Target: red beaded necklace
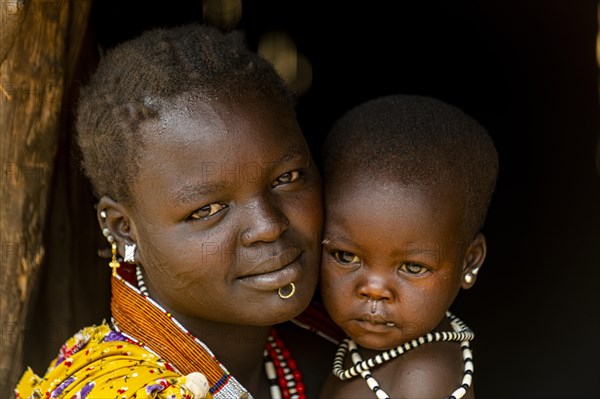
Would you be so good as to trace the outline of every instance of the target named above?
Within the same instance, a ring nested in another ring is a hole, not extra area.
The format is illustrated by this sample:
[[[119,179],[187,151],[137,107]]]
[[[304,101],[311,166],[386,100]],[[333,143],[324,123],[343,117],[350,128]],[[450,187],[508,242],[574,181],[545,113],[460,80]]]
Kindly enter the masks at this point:
[[[265,350],[265,370],[270,383],[271,399],[306,399],[304,383],[302,381],[301,374],[294,359],[292,358],[290,353],[276,333],[275,329],[272,329]]]

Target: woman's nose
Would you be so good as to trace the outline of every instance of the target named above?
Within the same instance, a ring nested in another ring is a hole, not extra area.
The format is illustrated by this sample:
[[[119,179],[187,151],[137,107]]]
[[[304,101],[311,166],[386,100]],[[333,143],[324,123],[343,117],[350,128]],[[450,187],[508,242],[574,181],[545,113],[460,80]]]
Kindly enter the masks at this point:
[[[241,234],[241,241],[244,246],[249,246],[257,242],[272,242],[278,239],[281,235],[289,226],[289,221],[277,205],[267,198],[253,200],[247,207],[244,218],[248,219],[243,222],[246,227]]]

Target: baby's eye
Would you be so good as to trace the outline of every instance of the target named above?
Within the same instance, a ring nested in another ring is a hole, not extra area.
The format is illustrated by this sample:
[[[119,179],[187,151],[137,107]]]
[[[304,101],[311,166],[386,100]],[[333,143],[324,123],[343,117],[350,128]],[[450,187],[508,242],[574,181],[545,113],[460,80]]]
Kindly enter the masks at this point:
[[[226,208],[228,206],[223,204],[217,203],[213,203],[202,207],[190,215],[190,219],[205,219],[212,216]]]
[[[405,272],[412,275],[420,275],[425,273],[429,270],[424,266],[416,263],[412,263],[408,262],[407,263],[403,263],[400,265],[400,269]]]
[[[285,173],[278,177],[272,184],[273,187],[276,187],[282,184],[288,184],[293,182],[297,180],[300,176],[300,171],[296,170],[294,170]]]
[[[350,252],[342,251],[336,251],[331,253],[338,263],[345,264],[357,264],[361,263],[361,259],[356,255]]]

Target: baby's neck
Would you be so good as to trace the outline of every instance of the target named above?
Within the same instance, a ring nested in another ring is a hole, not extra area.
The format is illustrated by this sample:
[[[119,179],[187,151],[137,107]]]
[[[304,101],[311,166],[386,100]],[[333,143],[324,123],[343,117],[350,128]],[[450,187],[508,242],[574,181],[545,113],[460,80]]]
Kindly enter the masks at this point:
[[[373,357],[398,346],[410,341],[410,340],[402,342],[392,345],[385,349],[379,350],[369,349],[361,346],[357,344],[360,350],[361,355],[365,359]],[[427,333],[447,331],[453,331],[452,327],[448,318],[444,317],[440,323],[432,330]]]

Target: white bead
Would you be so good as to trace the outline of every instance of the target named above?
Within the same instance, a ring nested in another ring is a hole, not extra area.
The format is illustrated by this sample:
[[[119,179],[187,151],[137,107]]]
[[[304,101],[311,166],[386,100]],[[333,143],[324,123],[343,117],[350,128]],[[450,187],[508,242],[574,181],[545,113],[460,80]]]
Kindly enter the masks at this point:
[[[280,390],[278,386],[273,386],[273,384],[270,388],[271,398],[274,399],[282,399],[282,394],[281,396]]]
[[[472,362],[470,360],[465,362],[464,369],[465,371],[469,371],[473,372],[474,371],[474,367]]]
[[[466,389],[462,387],[460,387],[460,388],[453,392],[451,396],[453,396],[457,398],[458,399],[462,398],[466,393]]]
[[[377,398],[380,399],[389,399],[389,397],[386,392],[385,392],[382,390],[378,390],[376,393]]]
[[[209,387],[207,379],[204,374],[198,372],[194,372],[189,374],[185,377],[186,379],[184,386],[189,390],[192,395],[193,399],[201,399],[205,398],[209,390]]]
[[[465,383],[468,384],[470,386],[472,382],[472,375],[470,374],[465,374],[462,383],[465,384]]]
[[[267,376],[269,379],[273,379],[277,377],[276,371],[273,363],[271,362],[266,362],[265,364],[265,368]]]
[[[376,386],[377,388],[378,384],[377,381],[373,378],[369,378],[368,380],[367,378],[367,383],[370,389],[373,390]]]

